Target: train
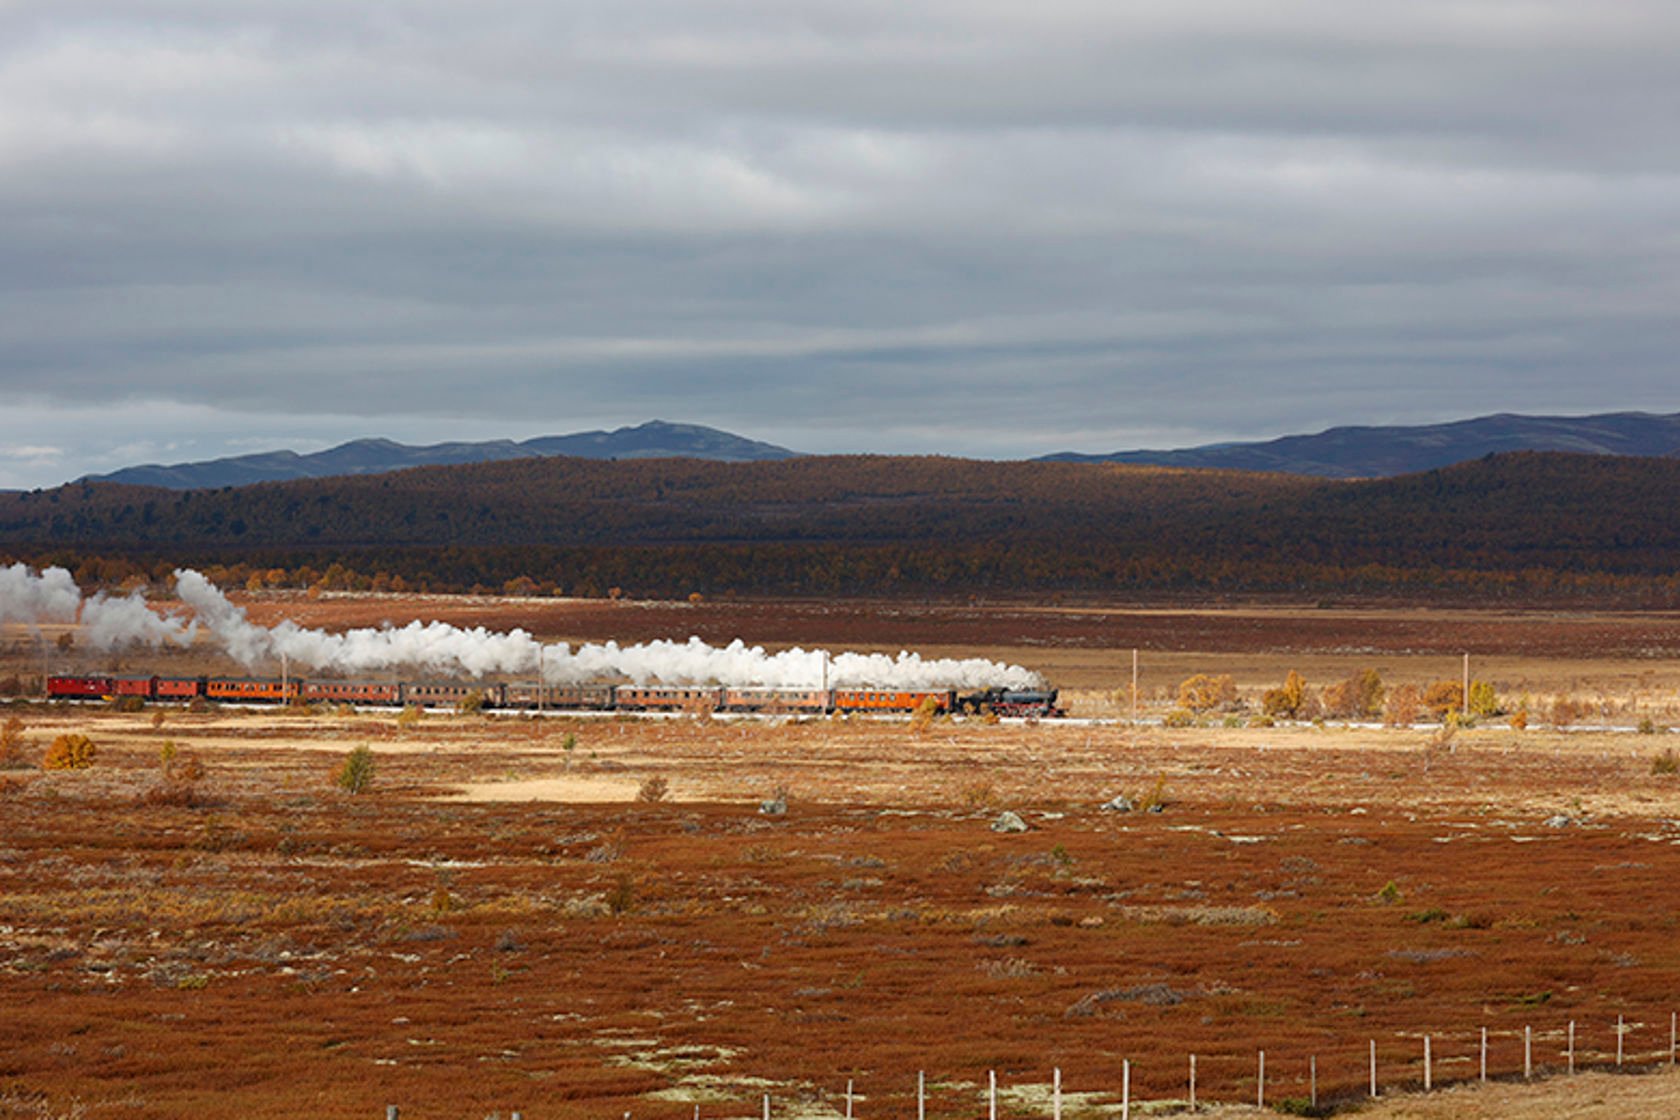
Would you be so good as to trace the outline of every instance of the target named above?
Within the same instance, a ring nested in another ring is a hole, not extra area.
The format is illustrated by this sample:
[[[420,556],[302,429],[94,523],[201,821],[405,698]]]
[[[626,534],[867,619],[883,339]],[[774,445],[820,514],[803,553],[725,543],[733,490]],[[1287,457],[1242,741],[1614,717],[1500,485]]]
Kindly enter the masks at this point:
[[[939,714],[991,714],[1015,718],[1060,718],[1067,713],[1057,706],[1058,690],[993,687],[967,692],[951,689],[935,690],[636,685],[563,685],[520,682],[338,680],[302,678],[239,678],[115,675],[48,676],[46,686],[47,699],[68,701],[209,702],[288,705],[326,703],[381,707],[460,708],[610,712],[717,712],[802,714],[913,713],[929,705]]]

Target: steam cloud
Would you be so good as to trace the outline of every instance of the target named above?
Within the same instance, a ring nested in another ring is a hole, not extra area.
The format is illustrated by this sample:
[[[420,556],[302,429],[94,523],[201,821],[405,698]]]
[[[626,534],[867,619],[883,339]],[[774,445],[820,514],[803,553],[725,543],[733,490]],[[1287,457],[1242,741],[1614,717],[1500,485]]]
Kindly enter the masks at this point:
[[[447,675],[534,675],[540,664],[544,680],[560,685],[626,678],[636,684],[718,684],[745,687],[789,687],[973,688],[997,685],[1032,687],[1043,683],[1038,675],[1020,666],[979,659],[925,659],[912,652],[887,655],[793,649],[773,654],[738,640],[720,649],[695,638],[620,646],[615,642],[545,645],[520,628],[505,633],[434,622],[332,632],[303,628],[287,620],[269,628],[256,625],[201,574],[188,569],[175,572],[178,595],[193,614],[158,614],[139,595],[83,597],[67,571],[53,567],[37,573],[20,564],[0,569],[0,623],[81,623],[84,643],[97,651],[133,646],[190,645],[202,631],[248,670],[271,666],[283,658],[301,669],[355,674],[405,667]]]

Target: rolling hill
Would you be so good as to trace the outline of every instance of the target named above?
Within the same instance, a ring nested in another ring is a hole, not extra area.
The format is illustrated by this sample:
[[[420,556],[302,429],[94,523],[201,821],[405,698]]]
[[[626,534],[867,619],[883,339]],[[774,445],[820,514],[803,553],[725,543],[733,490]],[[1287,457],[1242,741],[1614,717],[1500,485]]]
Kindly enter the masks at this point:
[[[785,459],[799,454],[784,448],[698,425],[673,424],[655,420],[635,427],[536,438],[524,441],[452,442],[417,447],[377,438],[356,440],[310,455],[283,450],[189,463],[136,466],[82,480],[183,490],[243,486],[261,482],[382,473],[422,466],[453,465],[553,456],[611,459],[686,457],[732,462]]]
[[[1218,444],[1179,450],[1133,450],[1104,454],[1060,453],[1043,457],[1051,461],[1128,463],[1198,468],[1281,472],[1328,478],[1380,478],[1440,468],[1491,454],[1519,451],[1558,451],[1587,454],[1664,457],[1680,453],[1680,414],[1658,415],[1636,411],[1580,417],[1530,416],[1502,414],[1427,426],[1341,426],[1311,435],[1295,435],[1262,442]]]
[[[1670,603],[1680,585],[1680,460],[1517,452],[1397,478],[1348,482],[1275,474],[1096,464],[856,456],[729,464],[689,459],[618,461],[542,458],[200,491],[179,491],[91,482],[0,498],[0,552],[14,559],[80,564],[94,581],[115,582],[136,570],[160,576],[174,564],[217,565],[241,581],[260,569],[335,570],[342,586],[369,586],[378,573],[435,589],[496,588],[511,580],[590,591],[618,585],[646,594],[1045,594],[1057,591],[1343,595]]]

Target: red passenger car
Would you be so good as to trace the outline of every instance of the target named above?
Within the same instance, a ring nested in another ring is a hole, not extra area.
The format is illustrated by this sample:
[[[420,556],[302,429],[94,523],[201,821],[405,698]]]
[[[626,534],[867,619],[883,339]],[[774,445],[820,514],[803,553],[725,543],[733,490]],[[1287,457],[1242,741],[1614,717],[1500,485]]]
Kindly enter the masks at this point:
[[[183,678],[157,677],[155,683],[154,695],[157,699],[176,701],[188,700],[205,695],[205,678]]]
[[[112,678],[105,676],[50,676],[47,680],[47,694],[49,699],[60,700],[80,699],[85,700],[96,700],[109,698],[115,694]]]

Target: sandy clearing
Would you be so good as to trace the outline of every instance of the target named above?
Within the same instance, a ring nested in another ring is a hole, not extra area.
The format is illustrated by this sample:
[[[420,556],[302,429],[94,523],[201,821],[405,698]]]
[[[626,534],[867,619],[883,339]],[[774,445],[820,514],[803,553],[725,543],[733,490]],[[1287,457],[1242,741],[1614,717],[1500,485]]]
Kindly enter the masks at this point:
[[[583,776],[494,781],[466,783],[456,787],[456,791],[442,799],[474,802],[526,802],[607,803],[636,801],[640,785],[636,779]],[[665,800],[682,800],[667,793]]]

